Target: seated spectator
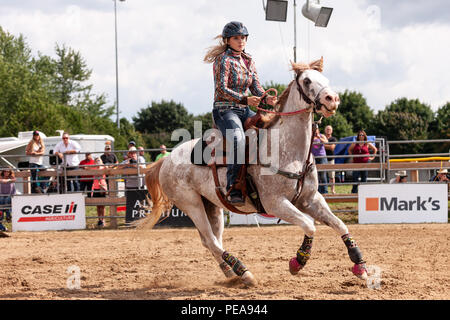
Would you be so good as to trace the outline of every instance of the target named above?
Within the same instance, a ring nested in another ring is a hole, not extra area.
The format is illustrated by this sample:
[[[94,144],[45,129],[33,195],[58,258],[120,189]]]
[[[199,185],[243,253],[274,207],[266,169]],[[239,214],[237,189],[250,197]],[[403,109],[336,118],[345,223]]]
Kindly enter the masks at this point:
[[[316,164],[328,164],[327,158],[322,158],[322,157],[327,155],[325,149],[323,142],[328,142],[326,136],[320,133],[320,129],[317,127],[315,131],[315,135],[312,143],[319,143],[321,144],[313,144],[312,149],[312,154],[314,155]],[[318,189],[319,193],[324,194],[328,193],[328,188],[327,183],[328,185],[327,172],[323,171],[318,173],[319,185]],[[316,158],[320,156],[321,158]]]
[[[95,176],[88,176],[82,175],[84,176],[80,176],[80,191],[84,192],[86,189],[87,193],[87,197],[91,197],[91,193],[93,182],[93,177]],[[85,159],[80,162],[80,167],[85,170],[93,170],[92,164],[93,166],[95,163],[92,157],[92,153],[86,153],[85,158]]]
[[[399,171],[395,173],[395,175],[396,177],[391,179],[389,183],[391,184],[396,183],[405,183],[407,182],[407,178],[408,176],[405,170],[401,171]]]
[[[58,184],[56,178],[55,178],[51,180],[50,179],[50,184],[46,191],[46,193],[58,193]]]
[[[448,170],[446,169],[440,169],[435,176],[432,177],[430,181],[437,182],[449,182],[450,180],[448,176]]]
[[[4,213],[6,216],[6,221],[9,222],[11,221],[11,208],[10,210],[11,202],[11,196],[15,194],[16,192],[15,182],[16,180],[14,172],[10,169],[5,169],[0,172],[0,205],[9,207],[0,209],[3,213],[0,218],[0,231],[7,231],[7,229],[2,223]]]
[[[37,172],[39,168],[43,168],[43,155],[45,152],[45,146],[43,141],[38,131],[33,131],[33,136],[26,148],[26,155],[30,156],[28,161],[30,166],[31,176],[31,193],[42,193],[43,189],[40,185],[38,186],[37,176]]]
[[[95,198],[102,198],[106,197],[107,187],[106,178],[105,180],[105,175],[101,176],[95,176],[93,181],[92,190],[92,197]],[[105,225],[104,219],[105,213],[105,206],[103,205],[98,205],[97,208],[98,224],[97,222],[98,227],[104,227]],[[95,159],[95,170],[99,170],[104,169],[103,163],[100,157],[99,157]]]

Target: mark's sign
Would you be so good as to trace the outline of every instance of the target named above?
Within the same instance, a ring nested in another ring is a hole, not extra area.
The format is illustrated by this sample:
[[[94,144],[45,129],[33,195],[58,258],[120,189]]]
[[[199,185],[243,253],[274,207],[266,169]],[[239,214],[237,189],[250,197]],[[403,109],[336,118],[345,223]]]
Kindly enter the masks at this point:
[[[434,222],[447,223],[448,219],[448,215],[447,184],[405,184],[376,185],[360,185],[358,192],[358,213],[359,223],[423,223]]]

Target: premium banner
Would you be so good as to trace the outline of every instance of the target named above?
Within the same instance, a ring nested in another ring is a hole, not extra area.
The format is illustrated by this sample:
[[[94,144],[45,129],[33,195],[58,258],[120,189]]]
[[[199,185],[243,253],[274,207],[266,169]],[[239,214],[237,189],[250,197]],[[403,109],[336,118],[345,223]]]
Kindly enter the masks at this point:
[[[358,219],[360,224],[381,223],[448,223],[448,197],[447,184],[407,184],[401,183],[399,184],[367,185],[360,185],[358,191]]]
[[[85,204],[85,197],[81,194],[47,194],[45,195],[16,195],[12,197],[12,231],[36,231],[59,230],[86,229]]]
[[[141,218],[145,217],[149,210],[147,207],[147,200],[148,190],[127,190],[126,193],[127,204],[126,207],[126,222],[128,223]],[[174,205],[171,210],[167,213],[163,213],[160,219],[160,222],[155,225],[155,229],[162,226],[177,227],[190,227],[194,226],[192,220],[183,212]]]
[[[126,190],[125,194],[126,196],[126,222],[128,223],[141,218],[145,217],[148,211],[147,206],[148,206],[147,202],[147,198],[146,198],[148,194],[147,190]]]

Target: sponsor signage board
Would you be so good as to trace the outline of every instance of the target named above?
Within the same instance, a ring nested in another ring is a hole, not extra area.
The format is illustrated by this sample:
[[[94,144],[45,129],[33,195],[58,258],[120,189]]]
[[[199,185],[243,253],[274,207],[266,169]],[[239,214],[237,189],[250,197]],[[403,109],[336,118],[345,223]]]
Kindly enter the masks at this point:
[[[126,193],[127,202],[126,209],[126,221],[128,223],[141,218],[144,218],[149,211],[151,211],[147,207],[147,200],[148,190],[127,190]],[[155,225],[155,228],[162,226],[175,227],[190,227],[194,226],[192,220],[183,212],[174,205],[169,212],[165,212],[161,215],[160,222]]]
[[[448,223],[448,197],[446,184],[384,184],[382,185],[360,185],[358,191],[358,219],[360,224],[379,223]]]
[[[147,206],[147,199],[146,197],[148,193],[147,190],[126,190],[125,194],[126,196],[126,223],[145,217],[148,211]]]
[[[57,230],[86,229],[85,204],[85,197],[81,194],[49,194],[47,195],[35,195],[31,196],[23,195],[17,195],[12,197],[12,231],[38,231]]]

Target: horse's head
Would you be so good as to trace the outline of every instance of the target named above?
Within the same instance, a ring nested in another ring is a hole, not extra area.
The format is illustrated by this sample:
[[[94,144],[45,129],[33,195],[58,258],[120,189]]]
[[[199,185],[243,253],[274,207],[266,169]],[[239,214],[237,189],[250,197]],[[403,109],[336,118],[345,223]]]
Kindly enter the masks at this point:
[[[292,66],[297,75],[296,80],[297,86],[301,96],[309,105],[313,106],[317,112],[322,114],[326,117],[328,117],[335,114],[340,102],[339,95],[329,87],[329,80],[321,73],[323,69],[323,58],[320,59],[309,64],[293,63]]]

